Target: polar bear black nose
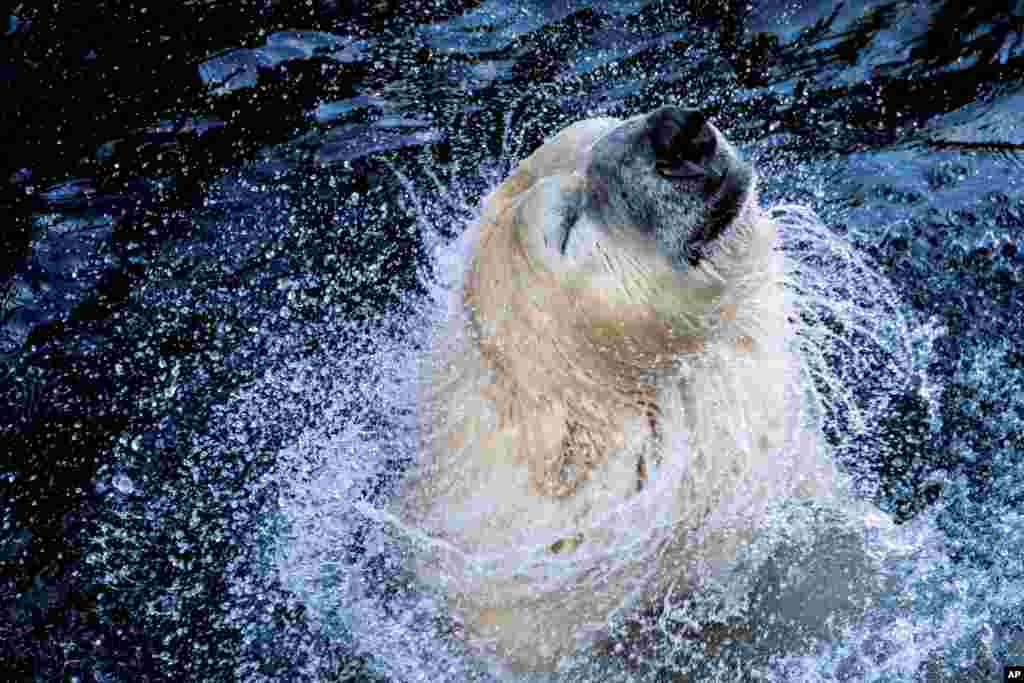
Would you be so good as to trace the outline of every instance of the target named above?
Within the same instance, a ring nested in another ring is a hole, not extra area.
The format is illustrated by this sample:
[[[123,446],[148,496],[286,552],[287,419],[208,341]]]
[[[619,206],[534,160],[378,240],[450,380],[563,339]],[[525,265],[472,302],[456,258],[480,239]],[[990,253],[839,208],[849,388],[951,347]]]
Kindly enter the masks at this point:
[[[656,159],[656,171],[666,177],[684,179],[699,179],[709,174],[707,165],[716,152],[717,143],[715,134],[707,123],[707,119],[703,113],[698,110],[673,107],[662,107],[649,116],[650,135]]]

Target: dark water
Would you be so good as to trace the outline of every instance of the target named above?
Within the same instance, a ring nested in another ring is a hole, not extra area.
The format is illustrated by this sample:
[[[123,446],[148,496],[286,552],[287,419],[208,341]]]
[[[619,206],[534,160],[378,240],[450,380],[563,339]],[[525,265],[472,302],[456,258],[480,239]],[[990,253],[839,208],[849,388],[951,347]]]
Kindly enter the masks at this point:
[[[416,624],[381,635],[402,621],[393,568],[373,537],[344,521],[353,500],[379,500],[403,468],[403,417],[386,409],[403,350],[416,343],[416,317],[432,235],[457,236],[480,195],[514,161],[567,122],[598,114],[631,115],[667,103],[701,107],[761,167],[764,200],[808,203],[894,282],[913,321],[914,372],[844,462],[877,486],[875,501],[909,528],[925,519],[942,540],[939,558],[907,565],[937,579],[907,592],[905,636],[891,611],[844,640],[758,664],[767,680],[1001,680],[1003,664],[1024,662],[1024,308],[1024,8],[1019,1],[970,6],[954,2],[753,2],[337,2],[257,2],[195,2],[158,8],[110,2],[21,5],[6,21],[0,46],[6,155],[0,185],[4,222],[0,296],[0,676],[5,680],[460,680],[442,657],[418,659],[402,644]],[[370,474],[332,486],[322,472],[355,452]],[[315,481],[322,503],[307,515],[295,515],[294,492]],[[357,617],[310,599],[333,592],[369,596],[345,603]],[[634,671],[637,680],[671,680],[672,661]],[[343,540],[323,551],[323,530],[337,528]],[[372,638],[352,631],[359,619],[376,623]],[[309,577],[311,567],[358,567]],[[347,504],[322,504],[335,489]]]

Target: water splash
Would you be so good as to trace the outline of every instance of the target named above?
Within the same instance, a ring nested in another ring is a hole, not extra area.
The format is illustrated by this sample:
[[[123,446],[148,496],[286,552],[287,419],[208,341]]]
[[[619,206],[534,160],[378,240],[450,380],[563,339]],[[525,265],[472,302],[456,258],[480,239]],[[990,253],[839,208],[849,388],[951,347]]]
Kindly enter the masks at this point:
[[[848,509],[778,507],[770,512],[764,530],[742,553],[734,574],[703,576],[700,592],[666,593],[662,607],[638,618],[626,597],[609,612],[613,644],[604,652],[583,651],[564,663],[557,680],[644,680],[673,669],[707,680],[727,680],[757,671],[770,680],[781,680],[810,660],[816,670],[828,670],[824,659],[848,670],[851,653],[827,649],[859,628],[865,641],[892,608],[882,600],[900,577],[886,566],[938,553],[937,534],[893,529],[880,515],[867,521]],[[417,583],[406,561],[411,548],[439,543],[436,538],[394,516],[381,496],[371,500],[355,493],[377,474],[384,450],[414,458],[415,440],[408,424],[404,441],[382,441],[350,426],[331,439],[310,435],[282,456],[282,462],[304,462],[310,473],[282,504],[290,529],[277,565],[290,588],[310,606],[316,623],[339,638],[351,638],[389,677],[401,680],[466,680],[498,674],[466,654],[440,594]],[[896,292],[858,253],[800,207],[785,206],[776,214],[789,267],[785,277],[796,318],[794,344],[804,356],[800,385],[814,397],[820,414],[803,417],[828,424],[839,437],[836,452],[855,445],[847,435],[868,433],[875,417],[886,409],[888,398],[912,384],[927,354],[927,338],[908,318]],[[435,261],[424,275],[434,305],[406,325],[420,329],[416,344],[387,348],[365,361],[389,370],[374,399],[384,412],[412,412],[417,356],[432,328],[445,314],[448,289],[457,284],[471,237],[450,238],[452,223],[473,220],[472,185],[439,176],[428,166],[419,178],[400,175]],[[622,534],[601,560],[621,563],[638,551],[637,539],[657,530],[655,523],[642,534]],[[698,643],[701,624],[733,624],[736,636],[719,638],[713,653]],[[636,504],[647,519],[658,519],[657,506],[668,494],[655,485]],[[480,171],[493,185],[506,168],[500,163]],[[857,480],[860,493],[874,491],[870,480]],[[877,380],[868,391],[857,393],[867,378]],[[344,554],[353,543],[371,551]],[[890,638],[899,638],[899,629],[889,624]]]
[[[162,568],[142,577],[130,573],[153,563],[139,547],[139,524],[156,531],[145,536],[174,539],[172,556],[157,558],[175,567],[203,562],[212,551],[231,554],[222,604],[207,605],[212,625],[239,633],[237,647],[228,654],[236,678],[249,681],[280,679],[262,665],[269,659],[286,660],[293,674],[316,680],[489,681],[500,677],[468,652],[439,592],[423,587],[409,569],[409,552],[433,539],[393,516],[386,503],[417,452],[413,415],[418,360],[465,262],[468,236],[460,227],[474,218],[480,188],[496,184],[527,145],[521,121],[507,120],[502,146],[515,150],[479,168],[397,168],[432,261],[420,276],[428,295],[409,299],[391,316],[360,324],[331,319],[267,348],[283,362],[219,405],[210,423],[225,434],[181,445],[190,454],[174,491],[161,489],[162,479],[130,467],[141,434],[134,430],[123,438],[122,466],[100,478],[114,515],[100,531],[91,563],[106,570],[109,592],[153,592],[139,600],[154,614],[187,620],[195,587],[163,579]],[[986,668],[1024,653],[1019,627],[1023,570],[1009,552],[998,570],[973,569],[949,559],[957,542],[938,518],[975,519],[969,485],[950,471],[940,500],[911,523],[895,528],[845,507],[769,507],[764,527],[727,573],[704,575],[698,592],[667,587],[657,604],[639,615],[626,600],[607,612],[611,637],[595,649],[578,652],[552,680],[566,681],[643,681],[683,672],[691,680],[733,681],[757,675],[763,680],[946,680],[984,676]],[[859,462],[872,459],[874,429],[894,396],[910,390],[926,397],[935,431],[942,426],[928,369],[932,345],[944,330],[913,319],[897,293],[855,249],[798,207],[783,207],[777,217],[789,266],[785,277],[794,312],[792,342],[806,360],[794,389],[811,392],[819,408],[804,418],[819,422],[861,496],[876,495],[878,481]],[[1024,543],[1023,520],[1005,513],[988,532],[993,543],[1010,550]],[[284,425],[286,447],[272,449],[272,464],[262,469],[251,454],[261,451],[259,431]],[[1000,365],[997,355],[963,360],[963,382],[980,383]],[[210,547],[190,547],[187,533],[203,515],[217,518]],[[330,352],[293,353],[317,336],[329,341]],[[998,476],[1010,484],[1021,467],[1002,460]],[[302,629],[281,622],[281,611],[304,614]],[[624,536],[610,554],[623,559],[635,549]],[[657,506],[659,488],[652,487],[646,504]]]

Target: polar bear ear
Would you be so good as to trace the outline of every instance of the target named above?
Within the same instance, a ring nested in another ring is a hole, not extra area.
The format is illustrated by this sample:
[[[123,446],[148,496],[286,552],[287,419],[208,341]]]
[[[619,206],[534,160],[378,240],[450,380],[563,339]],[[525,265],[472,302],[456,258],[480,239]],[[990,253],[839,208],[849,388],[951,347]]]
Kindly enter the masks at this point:
[[[552,269],[562,270],[583,258],[590,250],[590,226],[583,218],[584,194],[582,177],[575,174],[560,174],[541,179],[524,195],[517,207],[515,220],[519,237],[526,246],[531,257]]]

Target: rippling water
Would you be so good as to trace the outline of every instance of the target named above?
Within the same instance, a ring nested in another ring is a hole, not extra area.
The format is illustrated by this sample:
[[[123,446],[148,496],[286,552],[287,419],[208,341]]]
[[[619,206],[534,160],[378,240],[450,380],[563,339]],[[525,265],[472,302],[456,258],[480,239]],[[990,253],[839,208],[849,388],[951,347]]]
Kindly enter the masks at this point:
[[[1020,188],[1024,8],[912,2],[811,3],[657,2],[310,3],[291,8],[269,0],[247,4],[187,3],[173,12],[108,4],[14,10],[1,37],[8,153],[0,199],[7,211],[0,296],[0,567],[0,664],[12,680],[490,680],[494,674],[466,656],[437,600],[411,583],[400,560],[405,536],[378,514],[412,456],[408,387],[428,323],[432,268],[473,215],[481,194],[552,131],[588,115],[632,115],[667,102],[700,107],[759,165],[765,202],[809,204],[885,286],[885,302],[866,337],[849,318],[832,320],[854,345],[825,357],[861,412],[833,409],[826,434],[863,496],[894,515],[898,527],[866,532],[808,514],[778,517],[767,543],[749,548],[749,572],[621,631],[620,649],[579,658],[560,676],[568,680],[720,680],[927,681],[1001,680],[1004,664],[1024,664],[1024,471],[1024,194]],[[695,615],[754,626],[709,654],[684,634]],[[854,278],[820,290],[839,304],[873,296]]]

